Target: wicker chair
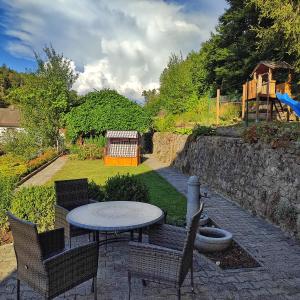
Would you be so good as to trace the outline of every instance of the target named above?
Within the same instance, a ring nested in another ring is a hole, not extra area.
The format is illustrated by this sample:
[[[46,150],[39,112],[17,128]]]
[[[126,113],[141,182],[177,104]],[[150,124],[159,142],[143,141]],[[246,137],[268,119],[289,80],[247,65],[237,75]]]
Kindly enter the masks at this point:
[[[191,281],[192,291],[194,291],[193,272],[193,255],[194,243],[198,227],[198,223],[203,209],[203,204],[202,202],[200,209],[193,217],[187,231],[186,229],[169,225],[164,225],[160,224],[151,228],[149,232],[149,244],[142,243],[130,242],[129,258],[128,267],[129,298],[130,300],[131,288],[131,277],[134,276],[142,279],[144,284],[145,280],[172,285],[176,287],[178,299],[181,297],[181,287],[189,269],[191,273]]]
[[[86,178],[84,179],[75,179],[71,180],[55,181],[56,200],[55,211],[55,228],[64,228],[65,237],[69,239],[69,245],[71,249],[71,238],[77,236],[83,235],[92,233],[91,231],[74,226],[69,224],[66,219],[66,215],[70,212],[69,211],[77,207],[91,203],[97,203],[97,201],[92,200],[88,198],[88,182]]]
[[[62,228],[38,234],[36,225],[30,222],[20,220],[10,213],[8,213],[8,217],[14,240],[14,245],[17,261],[17,299],[20,299],[20,280],[25,282],[47,299],[51,299],[78,285],[79,284],[93,278],[92,291],[94,291],[94,298],[97,299],[97,282],[96,282],[98,263],[98,244],[95,242],[79,247],[64,251],[64,229]]]

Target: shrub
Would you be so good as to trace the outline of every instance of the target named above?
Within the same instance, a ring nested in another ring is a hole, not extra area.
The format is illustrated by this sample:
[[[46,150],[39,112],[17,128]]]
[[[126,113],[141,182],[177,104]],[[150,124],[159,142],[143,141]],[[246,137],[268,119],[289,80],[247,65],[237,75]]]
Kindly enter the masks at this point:
[[[82,145],[74,145],[70,147],[70,152],[72,156],[71,159],[77,159],[81,160],[92,159],[102,159],[103,157],[104,150],[96,145],[97,144],[86,144]]]
[[[253,125],[245,129],[242,136],[245,141],[249,143],[256,143],[260,141],[271,144],[272,148],[284,147],[288,146],[291,141],[295,141],[299,140],[300,134],[300,127],[296,124],[288,124],[271,122],[261,122],[261,123]]]
[[[2,139],[3,146],[2,147],[5,153],[8,153],[23,157],[27,160],[32,159],[37,155],[40,148],[40,147],[34,137],[26,132],[24,131],[11,130],[7,130],[3,136]]]
[[[154,123],[154,127],[156,131],[163,132],[173,132],[175,129],[175,116],[173,115],[168,115],[166,116],[162,116],[155,118]]]
[[[192,138],[194,139],[199,136],[209,136],[216,135],[216,131],[215,128],[208,126],[206,126],[196,125],[193,130],[192,134]]]
[[[101,148],[105,147],[107,142],[107,138],[104,136],[98,136],[96,137],[84,138],[84,143],[85,145],[90,144],[96,145],[97,147]]]
[[[20,218],[37,224],[39,231],[45,231],[53,228],[54,224],[54,213],[55,193],[53,187],[41,186],[33,186],[29,187],[24,187],[17,191],[14,195],[11,205],[11,212]]]
[[[6,229],[7,227],[7,218],[6,213],[10,208],[14,189],[18,180],[18,177],[14,176],[5,176],[0,174],[0,229]]]
[[[99,185],[98,185],[93,181],[89,181],[88,184],[88,191],[89,199],[93,199],[94,200],[100,201],[104,200],[105,196],[105,193],[103,188]]]
[[[105,199],[111,201],[128,201],[149,202],[149,192],[147,186],[142,182],[135,177],[137,176],[126,174],[128,175],[118,175],[110,178],[106,181],[105,190]]]
[[[11,154],[8,154],[0,156],[0,175],[15,176],[19,176],[27,172],[27,166],[26,161],[24,157]]]
[[[29,173],[47,162],[54,158],[57,154],[57,153],[53,148],[49,148],[36,158],[31,160],[27,163],[27,167],[28,167],[27,173]]]

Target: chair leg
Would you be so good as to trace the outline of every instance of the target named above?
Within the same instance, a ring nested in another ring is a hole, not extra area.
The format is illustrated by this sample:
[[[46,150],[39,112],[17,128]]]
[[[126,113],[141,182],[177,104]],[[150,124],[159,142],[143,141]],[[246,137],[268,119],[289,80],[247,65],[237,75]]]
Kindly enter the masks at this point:
[[[69,247],[71,250],[71,237],[69,237]]]
[[[193,263],[192,263],[190,271],[191,273],[191,288],[193,294],[194,292],[194,284],[193,269]]]
[[[20,298],[20,281],[21,280],[17,279],[17,300],[21,299]]]
[[[91,293],[94,293],[94,283],[95,277],[93,277],[92,280],[91,289]]]
[[[181,298],[181,290],[180,286],[177,290],[177,300],[180,300]]]
[[[128,300],[130,300],[131,294],[131,274],[132,273],[128,272]]]
[[[94,293],[94,300],[97,300],[97,277],[94,277],[93,279]]]

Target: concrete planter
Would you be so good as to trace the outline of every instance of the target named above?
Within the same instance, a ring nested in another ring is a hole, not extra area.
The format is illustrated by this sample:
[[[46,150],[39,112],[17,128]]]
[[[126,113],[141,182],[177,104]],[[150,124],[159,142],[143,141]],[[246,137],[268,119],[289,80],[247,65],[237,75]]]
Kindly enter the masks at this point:
[[[202,227],[204,228],[199,228],[199,234],[197,234],[195,242],[195,248],[199,250],[201,252],[208,252],[221,251],[226,249],[231,245],[232,239],[232,234],[229,232],[225,230],[217,228],[207,227]]]

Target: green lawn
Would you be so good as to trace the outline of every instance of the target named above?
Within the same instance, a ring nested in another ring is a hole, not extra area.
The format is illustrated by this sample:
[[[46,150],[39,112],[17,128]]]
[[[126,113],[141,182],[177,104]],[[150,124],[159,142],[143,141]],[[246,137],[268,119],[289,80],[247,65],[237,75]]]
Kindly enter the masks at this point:
[[[76,160],[68,160],[62,169],[58,171],[49,183],[50,184],[57,180],[81,178],[87,178],[94,181],[98,184],[103,185],[108,177],[111,177],[117,174],[135,174],[148,186],[150,194],[150,202],[168,212],[168,223],[182,225],[185,219],[186,207],[186,200],[184,196],[178,192],[165,180],[159,175],[148,167],[145,163],[143,163],[137,167],[116,167],[104,166],[103,161],[101,160],[86,160],[82,161]]]

